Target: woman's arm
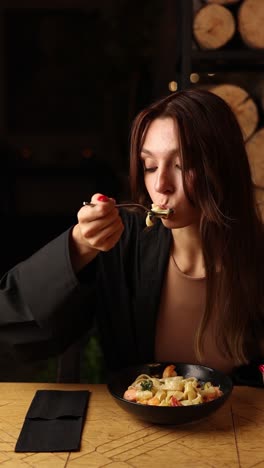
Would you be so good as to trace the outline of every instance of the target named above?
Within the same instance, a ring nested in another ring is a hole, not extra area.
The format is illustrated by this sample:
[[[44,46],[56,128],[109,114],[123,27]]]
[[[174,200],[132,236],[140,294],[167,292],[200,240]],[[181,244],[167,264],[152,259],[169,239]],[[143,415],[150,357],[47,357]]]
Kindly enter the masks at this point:
[[[79,281],[73,269],[70,256],[69,245],[71,237],[71,230],[68,230],[27,259],[5,274],[0,283],[0,345],[21,359],[40,359],[61,352],[91,326],[93,318],[95,305],[95,266],[93,262],[85,276],[85,284]]]
[[[105,252],[111,249],[119,240],[124,228],[123,223],[112,199],[96,193],[91,200],[96,206],[83,206],[78,213],[78,224],[45,246],[29,258],[15,267],[4,275],[0,282],[0,344],[5,346],[20,357],[37,359],[61,352],[83,334],[91,326],[96,306],[96,280],[97,256],[101,251]]]

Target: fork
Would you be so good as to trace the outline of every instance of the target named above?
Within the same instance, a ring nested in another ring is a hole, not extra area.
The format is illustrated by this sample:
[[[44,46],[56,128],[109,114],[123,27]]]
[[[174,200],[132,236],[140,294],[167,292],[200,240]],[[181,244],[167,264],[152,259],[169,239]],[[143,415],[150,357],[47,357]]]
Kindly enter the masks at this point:
[[[172,209],[167,209],[156,211],[141,204],[135,203],[123,203],[119,204],[116,204],[115,207],[120,208],[138,208],[142,210],[147,213],[150,217],[163,218],[167,219],[169,215],[173,213],[175,211]],[[94,203],[84,201],[82,205],[95,206],[97,205]]]

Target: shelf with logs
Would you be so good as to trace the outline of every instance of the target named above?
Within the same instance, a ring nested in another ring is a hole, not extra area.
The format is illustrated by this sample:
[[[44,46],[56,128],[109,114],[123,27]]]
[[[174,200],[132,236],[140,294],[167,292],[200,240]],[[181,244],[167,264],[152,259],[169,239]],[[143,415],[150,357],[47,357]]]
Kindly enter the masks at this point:
[[[213,69],[214,72],[223,71],[238,72],[238,71],[242,72],[246,69],[248,72],[253,71],[260,71],[264,72],[264,51],[260,50],[236,49],[230,50],[193,50],[191,53],[191,57],[192,69],[196,71],[206,72]]]

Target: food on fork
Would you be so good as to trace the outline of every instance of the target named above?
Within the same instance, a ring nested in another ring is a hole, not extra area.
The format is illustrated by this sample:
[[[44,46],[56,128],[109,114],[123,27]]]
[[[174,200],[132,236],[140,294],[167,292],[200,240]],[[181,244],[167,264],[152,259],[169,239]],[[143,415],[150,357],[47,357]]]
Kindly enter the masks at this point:
[[[148,227],[152,227],[154,225],[154,221],[153,218],[154,218],[150,210],[147,214],[146,221],[146,226]]]
[[[173,213],[173,210],[171,209],[165,209],[160,207],[160,206],[153,204],[151,206],[151,212],[155,214],[155,215],[159,215],[163,217],[168,217],[169,215],[169,214]]]
[[[154,225],[154,222],[155,218],[168,218],[168,216],[174,212],[174,210],[169,208],[170,209],[165,209],[160,207],[160,206],[153,204],[151,206],[151,210],[147,212],[146,223],[147,227],[150,227]]]

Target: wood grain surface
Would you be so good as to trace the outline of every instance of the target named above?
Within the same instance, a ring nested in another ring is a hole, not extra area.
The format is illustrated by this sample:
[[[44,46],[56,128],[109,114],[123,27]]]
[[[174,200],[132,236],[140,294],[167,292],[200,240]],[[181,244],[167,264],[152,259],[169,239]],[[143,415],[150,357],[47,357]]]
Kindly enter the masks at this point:
[[[95,468],[103,467],[116,468],[148,468],[168,466],[173,467],[203,468],[212,467],[241,467],[245,468],[264,467],[264,452],[263,448],[264,428],[264,393],[263,388],[235,387],[231,397],[224,406],[208,419],[186,426],[160,426],[137,420],[122,410],[108,392],[105,385],[69,384],[11,383],[0,383],[0,466],[11,468],[66,468],[80,467]],[[28,408],[37,389],[51,389],[70,390],[87,389],[92,392],[82,437],[81,451],[66,453],[15,453],[14,448]]]

